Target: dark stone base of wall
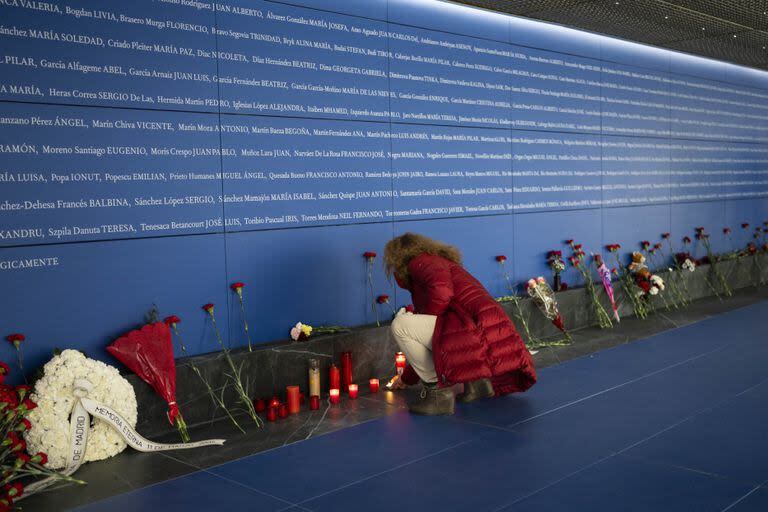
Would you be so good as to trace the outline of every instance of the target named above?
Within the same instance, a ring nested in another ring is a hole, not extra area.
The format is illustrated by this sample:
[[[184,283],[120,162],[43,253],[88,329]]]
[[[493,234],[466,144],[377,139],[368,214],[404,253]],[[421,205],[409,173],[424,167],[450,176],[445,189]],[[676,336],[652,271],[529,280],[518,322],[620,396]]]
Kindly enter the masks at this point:
[[[279,342],[259,346],[252,352],[242,348],[231,353],[237,367],[242,364],[243,381],[247,379],[252,397],[269,397],[274,394],[283,395],[287,385],[299,385],[304,393],[308,392],[308,359],[315,358],[321,362],[321,389],[328,390],[328,366],[333,360],[339,365],[338,354],[344,351],[353,352],[353,373],[355,382],[367,389],[368,378],[379,378],[383,385],[394,373],[393,355],[398,349],[390,336],[388,326],[355,328],[346,333],[318,336],[299,343]],[[219,352],[177,360],[177,400],[190,427],[206,424],[221,418],[225,414],[216,408],[200,380],[189,365],[193,362],[203,373],[211,385],[219,392],[223,389],[226,403],[233,409],[237,408],[237,397],[227,383],[227,366]],[[166,421],[166,404],[156,396],[153,390],[131,373],[127,378],[135,388],[139,407],[138,431],[151,438],[166,434],[175,429]],[[577,330],[597,324],[590,299],[584,288],[576,288],[555,294],[568,330]],[[759,270],[763,271],[764,279],[768,280],[768,255],[721,262],[716,265],[733,290],[757,285],[760,281]],[[713,292],[707,282],[708,277],[715,282],[711,266],[706,265],[697,268],[695,272],[679,274],[659,273],[664,280],[677,279],[691,300],[712,296]],[[519,304],[534,337],[541,339],[561,337],[560,333],[538,310],[531,300],[523,299]],[[621,317],[633,315],[631,302],[624,296],[618,283],[613,282]],[[658,311],[665,311],[665,305],[661,299],[654,298],[654,304]],[[506,302],[502,307],[513,317],[515,306]],[[598,283],[605,309],[610,311],[607,299],[602,291],[602,285]]]

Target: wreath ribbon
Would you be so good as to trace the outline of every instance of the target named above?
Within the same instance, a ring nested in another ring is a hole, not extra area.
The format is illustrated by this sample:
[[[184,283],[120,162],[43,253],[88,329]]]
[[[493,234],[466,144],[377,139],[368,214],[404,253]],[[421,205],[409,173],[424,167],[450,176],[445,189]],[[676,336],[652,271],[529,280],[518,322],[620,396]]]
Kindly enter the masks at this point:
[[[87,397],[88,393],[93,387],[88,380],[76,380],[74,394],[77,398],[73,406],[70,422],[70,447],[66,466],[62,473],[67,476],[74,474],[84,462],[90,426],[91,415],[105,422],[119,434],[123,437],[126,443],[137,451],[146,452],[152,452],[183,449],[190,449],[207,446],[221,445],[225,444],[225,439],[211,439],[188,443],[156,443],[143,437],[116,411]],[[57,481],[58,477],[50,477],[26,486],[24,496],[29,496],[51,485]]]

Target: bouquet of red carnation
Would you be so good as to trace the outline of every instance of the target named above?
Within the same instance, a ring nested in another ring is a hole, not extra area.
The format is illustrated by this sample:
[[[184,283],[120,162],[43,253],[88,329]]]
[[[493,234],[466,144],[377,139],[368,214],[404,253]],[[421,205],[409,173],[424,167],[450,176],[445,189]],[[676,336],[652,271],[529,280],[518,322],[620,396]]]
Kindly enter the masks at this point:
[[[51,477],[57,481],[84,484],[85,482],[71,478],[69,475],[57,472],[47,468],[47,454],[40,452],[32,456],[26,453],[27,446],[23,437],[24,433],[31,428],[31,423],[25,416],[38,405],[30,399],[30,387],[25,385],[15,387],[3,384],[10,371],[6,363],[0,361],[0,413],[3,418],[0,429],[0,464],[3,469],[0,479],[0,511],[16,510],[14,504],[20,500],[27,497],[44,488],[37,484],[29,482],[29,478],[41,478],[50,481]]]
[[[155,322],[129,332],[108,346],[107,351],[124,364],[156,391],[158,395],[168,403],[169,409],[167,416],[170,423],[176,426],[183,442],[189,442],[190,438],[186,424],[176,402],[176,371],[170,327],[162,322]]]

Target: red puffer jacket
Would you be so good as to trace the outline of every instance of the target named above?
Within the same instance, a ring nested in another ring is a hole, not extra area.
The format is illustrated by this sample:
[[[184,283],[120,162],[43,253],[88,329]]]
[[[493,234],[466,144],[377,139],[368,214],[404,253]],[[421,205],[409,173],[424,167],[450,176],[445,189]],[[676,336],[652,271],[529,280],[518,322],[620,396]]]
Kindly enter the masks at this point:
[[[536,382],[536,374],[531,356],[507,314],[478,281],[459,265],[441,257],[424,253],[414,258],[409,264],[410,287],[406,288],[411,292],[416,313],[438,316],[433,336],[432,347],[434,362],[440,385],[444,387],[484,378],[490,378],[497,395],[525,391]],[[403,379],[407,382],[415,375],[409,367]]]

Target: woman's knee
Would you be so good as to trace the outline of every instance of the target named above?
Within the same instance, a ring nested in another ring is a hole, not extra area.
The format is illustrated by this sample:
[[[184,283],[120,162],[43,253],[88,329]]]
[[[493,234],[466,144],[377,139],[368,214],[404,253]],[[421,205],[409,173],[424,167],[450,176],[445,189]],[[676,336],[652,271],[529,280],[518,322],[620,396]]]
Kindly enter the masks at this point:
[[[409,338],[409,320],[407,317],[410,315],[399,315],[393,319],[390,328],[391,332],[393,336],[398,342],[403,341]]]

